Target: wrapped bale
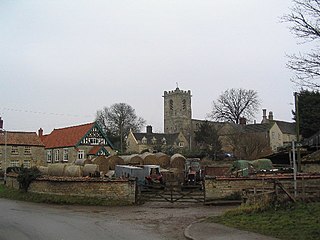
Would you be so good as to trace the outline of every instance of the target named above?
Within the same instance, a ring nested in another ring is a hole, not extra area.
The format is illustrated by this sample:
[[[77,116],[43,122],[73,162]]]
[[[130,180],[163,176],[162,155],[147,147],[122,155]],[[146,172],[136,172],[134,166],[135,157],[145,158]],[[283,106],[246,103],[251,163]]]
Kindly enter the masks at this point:
[[[170,167],[172,168],[181,169],[179,170],[184,170],[185,166],[186,159],[183,155],[179,154],[173,154],[175,155],[171,156],[170,163]]]
[[[38,169],[42,175],[48,175],[48,167],[46,166],[39,166]]]
[[[251,161],[251,163],[255,171],[271,170],[273,168],[272,161],[269,159],[259,159]]]
[[[97,174],[98,172],[99,174],[99,166],[96,164],[87,164],[83,166],[83,176],[93,176]]]
[[[123,162],[127,165],[131,165],[135,166],[139,165],[143,165],[143,159],[137,154],[133,154],[129,155],[125,155],[120,157],[125,161]]]
[[[140,155],[140,156],[143,160],[143,165],[159,165],[159,162],[155,154],[149,153],[150,152],[146,152]]]
[[[159,152],[154,155],[157,157],[159,164],[161,167],[162,168],[169,168],[170,166],[170,158],[167,154],[160,152]]]
[[[92,164],[92,161],[89,159],[78,159],[73,163],[76,165],[84,166],[86,164]]]
[[[99,167],[99,171],[100,171],[104,174],[106,174],[109,170],[109,164],[106,156],[99,156],[95,158],[92,161],[92,163],[98,165]]]
[[[115,170],[115,166],[118,165],[124,165],[124,160],[120,157],[116,155],[111,156],[107,157],[107,161],[109,166],[109,170]]]
[[[82,170],[82,166],[78,165],[69,165],[65,167],[64,176],[69,177],[82,177],[83,173]]]
[[[48,175],[53,176],[60,176],[60,177],[64,176],[65,166],[66,168],[67,164],[60,163],[57,163],[53,164],[49,164],[48,167]]]

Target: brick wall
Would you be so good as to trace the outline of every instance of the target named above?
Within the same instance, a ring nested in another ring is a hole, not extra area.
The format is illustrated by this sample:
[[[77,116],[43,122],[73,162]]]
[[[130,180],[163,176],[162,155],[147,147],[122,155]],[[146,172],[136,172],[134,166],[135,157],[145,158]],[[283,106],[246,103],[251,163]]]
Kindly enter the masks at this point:
[[[112,200],[126,202],[130,204],[135,203],[136,186],[135,181],[121,180],[112,180],[108,181],[100,180],[86,180],[74,178],[75,179],[68,179],[58,178],[56,179],[39,179],[32,182],[28,190],[30,192],[52,194],[56,195],[77,196],[97,197]],[[6,185],[18,189],[19,187],[15,177],[8,177]]]

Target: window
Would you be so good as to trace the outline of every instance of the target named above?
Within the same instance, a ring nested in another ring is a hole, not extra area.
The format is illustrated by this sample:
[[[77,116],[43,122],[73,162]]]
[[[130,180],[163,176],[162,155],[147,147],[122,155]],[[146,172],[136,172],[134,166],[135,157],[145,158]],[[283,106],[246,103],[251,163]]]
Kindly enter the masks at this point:
[[[184,142],[179,142],[179,147],[182,147],[180,148],[184,147]]]
[[[51,150],[47,150],[47,162],[50,163],[52,162],[52,151]]]
[[[144,137],[142,139],[142,144],[147,144],[147,139],[148,138]]]
[[[29,146],[25,146],[24,151],[25,156],[26,155],[30,155],[31,153],[31,147]]]
[[[173,102],[172,98],[169,102],[169,106],[171,111],[173,111]]]
[[[23,165],[24,168],[30,168],[31,167],[30,160],[24,160]]]
[[[78,153],[78,159],[84,159],[84,150],[79,150]]]
[[[10,154],[17,155],[19,154],[18,149],[18,147],[16,146],[12,146],[11,152],[12,153]]]
[[[56,150],[55,153],[55,162],[59,162],[60,158],[59,154],[60,154],[59,150]]]
[[[20,167],[20,165],[19,160],[11,160],[10,162],[10,166],[13,167]]]
[[[163,136],[162,140],[162,144],[166,145],[166,140]]]
[[[152,144],[156,144],[157,141],[155,137],[153,137],[151,141],[152,141]]]
[[[272,132],[272,138],[274,141],[275,137],[275,132]]]
[[[182,101],[182,106],[183,110],[186,110],[186,100],[184,98]]]
[[[63,154],[63,161],[69,162],[68,161],[68,149],[64,149]]]

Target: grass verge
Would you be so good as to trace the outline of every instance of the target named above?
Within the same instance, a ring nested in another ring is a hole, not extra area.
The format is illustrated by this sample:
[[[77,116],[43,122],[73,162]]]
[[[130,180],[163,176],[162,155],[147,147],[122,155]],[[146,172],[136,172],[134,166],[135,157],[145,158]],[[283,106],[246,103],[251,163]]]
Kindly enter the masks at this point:
[[[0,187],[0,198],[6,198],[14,200],[26,201],[30,202],[39,203],[58,204],[63,205],[65,204],[70,205],[80,205],[103,206],[118,206],[133,205],[128,202],[116,200],[111,200],[91,197],[69,196],[55,195],[47,194],[43,194],[27,192],[22,191],[11,188],[6,187],[1,184]]]
[[[209,218],[208,221],[219,223],[232,227],[253,232],[261,233],[261,234],[275,237],[281,239],[299,240],[302,239],[307,240],[320,239],[320,202],[314,203],[300,203],[284,206],[277,208],[262,209],[259,207],[248,207],[242,206],[236,209],[227,212],[221,216]]]

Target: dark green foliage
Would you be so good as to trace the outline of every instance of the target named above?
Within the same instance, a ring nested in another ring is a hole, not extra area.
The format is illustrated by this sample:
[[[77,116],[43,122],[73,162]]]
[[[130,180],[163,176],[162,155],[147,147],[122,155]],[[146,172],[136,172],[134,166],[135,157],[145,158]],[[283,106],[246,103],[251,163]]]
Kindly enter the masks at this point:
[[[213,157],[215,160],[218,153],[221,152],[221,144],[217,131],[214,126],[207,121],[204,121],[199,127],[199,128],[195,133],[195,139],[198,149],[204,153],[208,156]]]
[[[18,174],[17,180],[19,183],[19,188],[25,191],[26,193],[32,181],[42,175],[38,169],[39,168],[34,167],[32,168],[21,168]]]
[[[320,94],[318,91],[314,91],[302,90],[298,95],[298,108],[300,124],[300,132],[303,137],[306,138],[310,137],[318,131],[320,130]]]

